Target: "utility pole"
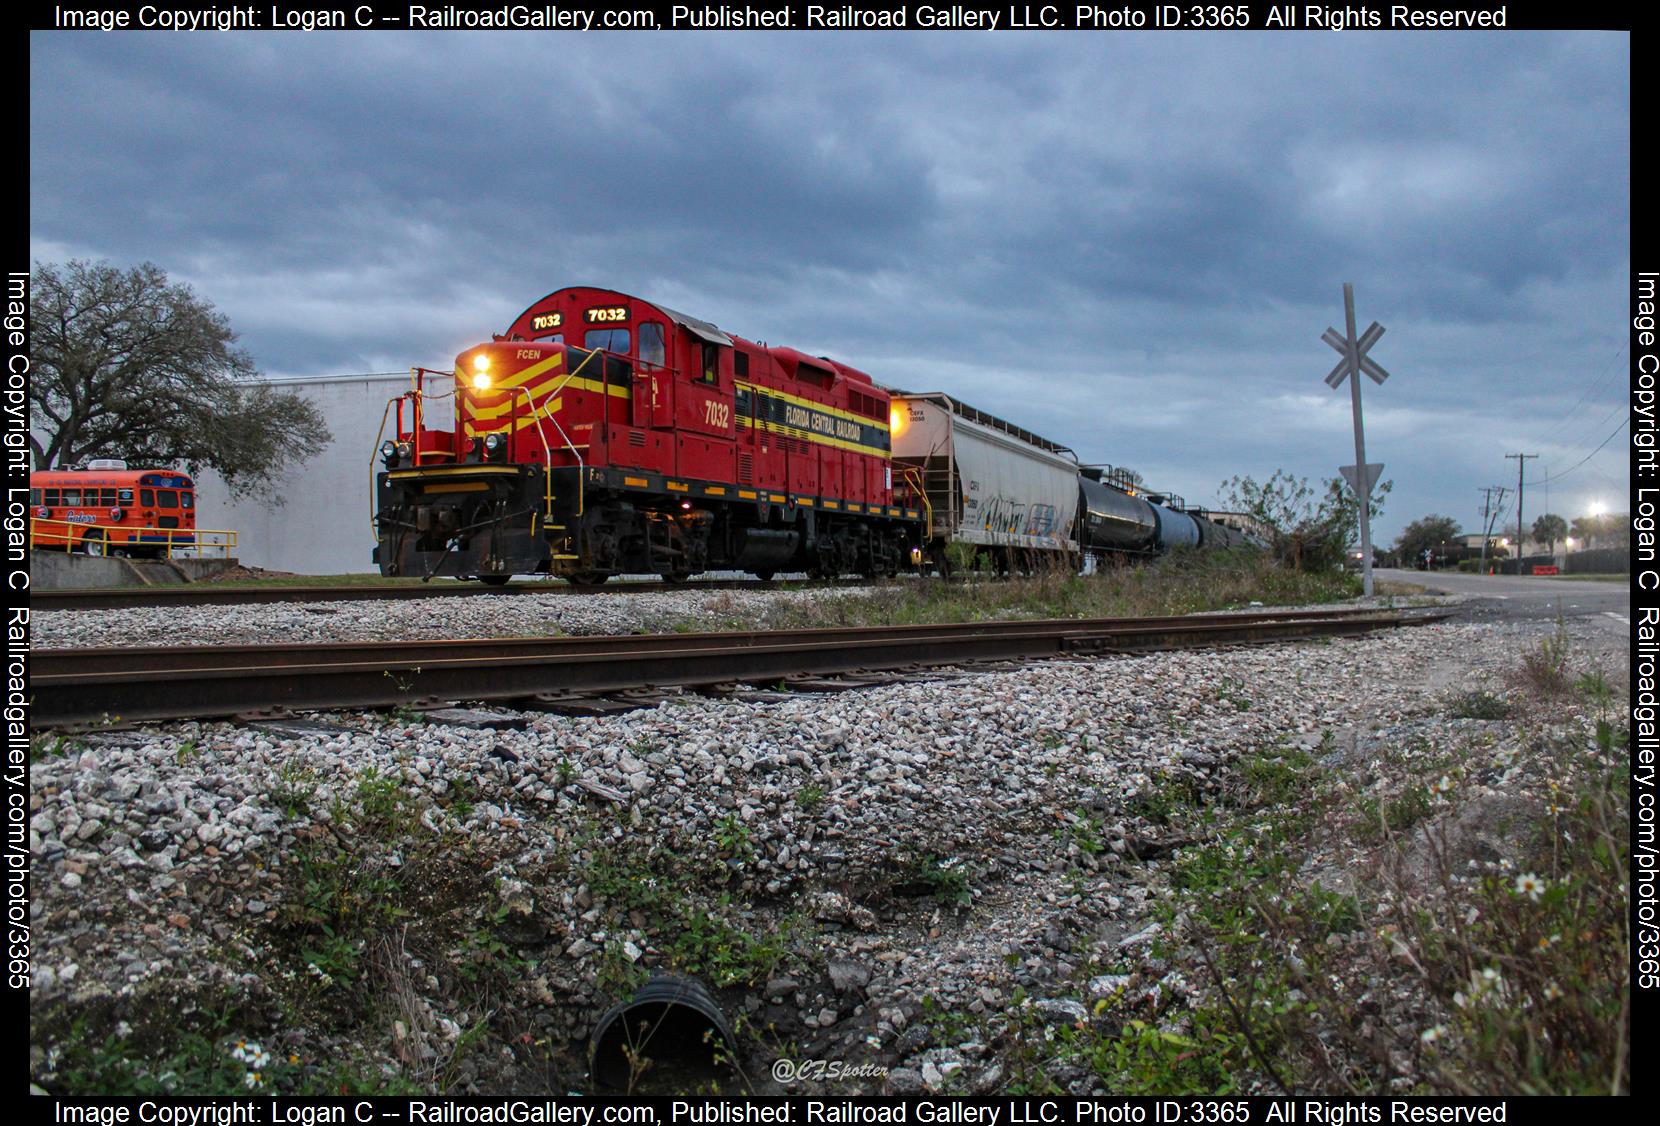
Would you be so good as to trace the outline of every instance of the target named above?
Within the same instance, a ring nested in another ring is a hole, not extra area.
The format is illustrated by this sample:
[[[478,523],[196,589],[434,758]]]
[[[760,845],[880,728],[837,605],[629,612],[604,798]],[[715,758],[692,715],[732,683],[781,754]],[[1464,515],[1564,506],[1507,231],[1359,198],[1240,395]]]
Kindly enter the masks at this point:
[[[1479,573],[1486,575],[1486,561],[1488,545],[1494,525],[1502,511],[1504,495],[1508,490],[1502,486],[1490,486],[1483,489],[1484,495],[1484,503],[1482,513],[1484,518]],[[1498,494],[1496,504],[1493,497],[1494,492]]]
[[[1328,328],[1321,338],[1343,357],[1325,379],[1334,390],[1348,377],[1350,384],[1356,461],[1353,466],[1340,467],[1340,471],[1359,500],[1359,528],[1362,558],[1363,594],[1370,598],[1374,591],[1369,519],[1370,497],[1383,468],[1381,463],[1368,464],[1365,459],[1361,398],[1359,376],[1363,372],[1381,386],[1389,375],[1367,353],[1386,330],[1374,320],[1365,333],[1357,337],[1352,283],[1343,283],[1347,335],[1339,336],[1335,329]]]
[[[1536,459],[1541,455],[1534,454],[1516,453],[1504,455],[1508,459],[1513,458],[1518,460],[1518,525],[1517,562],[1516,575],[1521,576],[1520,561],[1523,549],[1523,496],[1525,460]]]

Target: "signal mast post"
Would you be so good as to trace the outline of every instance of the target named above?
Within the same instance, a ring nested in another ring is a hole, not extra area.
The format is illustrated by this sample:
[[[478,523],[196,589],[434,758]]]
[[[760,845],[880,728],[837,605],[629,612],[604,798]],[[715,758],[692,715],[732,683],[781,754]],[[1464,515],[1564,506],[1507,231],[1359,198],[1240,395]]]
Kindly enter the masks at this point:
[[[1372,555],[1369,522],[1370,496],[1383,468],[1382,463],[1367,464],[1365,456],[1362,409],[1359,376],[1363,371],[1380,386],[1389,375],[1366,354],[1384,333],[1383,327],[1375,320],[1361,337],[1356,338],[1353,284],[1343,283],[1347,335],[1339,336],[1334,329],[1328,328],[1321,338],[1344,357],[1326,378],[1327,384],[1335,389],[1348,377],[1350,383],[1356,457],[1355,465],[1340,467],[1340,471],[1359,500],[1359,527],[1362,558],[1363,594],[1370,598],[1374,592]]]

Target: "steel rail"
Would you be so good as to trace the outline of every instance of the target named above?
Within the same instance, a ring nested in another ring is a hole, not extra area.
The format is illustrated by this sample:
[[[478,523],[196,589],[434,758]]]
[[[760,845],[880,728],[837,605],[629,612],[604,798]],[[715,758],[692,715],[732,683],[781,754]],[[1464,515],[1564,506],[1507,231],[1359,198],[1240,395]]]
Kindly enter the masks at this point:
[[[722,633],[214,647],[46,650],[33,654],[30,682],[34,727],[222,716],[267,709],[312,710],[393,706],[433,700],[515,700],[615,693],[650,686],[706,687],[735,683],[769,683],[804,674],[823,676],[875,670],[1273,641],[1364,632],[1446,616],[1349,611],[1303,611],[1157,618],[988,622],[947,625]]]
[[[308,602],[401,600],[438,597],[481,596],[507,597],[540,594],[575,595],[614,593],[694,591],[741,589],[778,590],[788,584],[805,588],[863,585],[863,581],[723,579],[693,580],[677,583],[651,579],[621,580],[600,586],[584,587],[561,582],[535,581],[497,586],[446,581],[436,584],[226,587],[198,583],[159,587],[71,588],[31,592],[31,610],[99,610],[191,605],[237,605]]]

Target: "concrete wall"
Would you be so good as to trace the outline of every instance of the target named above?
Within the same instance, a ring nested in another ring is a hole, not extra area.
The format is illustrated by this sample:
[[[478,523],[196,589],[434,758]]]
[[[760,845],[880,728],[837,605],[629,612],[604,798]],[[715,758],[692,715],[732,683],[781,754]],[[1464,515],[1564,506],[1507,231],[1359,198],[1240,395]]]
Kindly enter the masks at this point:
[[[249,499],[233,500],[218,475],[205,471],[197,481],[197,527],[239,531],[238,557],[243,565],[306,574],[332,574],[374,571],[371,555],[375,540],[371,525],[372,468],[379,470],[376,437],[387,401],[409,388],[407,372],[270,381],[277,390],[300,392],[318,407],[332,432],[332,441],[289,470],[275,487]]]
[[[61,551],[39,550],[30,552],[30,588],[37,590],[104,588],[145,585],[175,585],[195,581],[229,569],[237,563],[234,559],[137,560],[114,557],[98,557]]]

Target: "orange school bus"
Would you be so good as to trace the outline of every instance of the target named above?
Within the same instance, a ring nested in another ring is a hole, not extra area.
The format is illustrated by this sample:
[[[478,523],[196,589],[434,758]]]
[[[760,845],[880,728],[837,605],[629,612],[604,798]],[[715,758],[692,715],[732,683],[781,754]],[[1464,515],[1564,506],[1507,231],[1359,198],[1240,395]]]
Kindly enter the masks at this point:
[[[86,469],[35,471],[30,476],[32,546],[36,548],[161,558],[176,548],[195,544],[194,481],[182,471],[166,469],[129,470],[121,461],[93,461]]]

